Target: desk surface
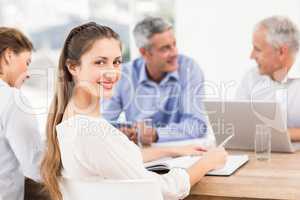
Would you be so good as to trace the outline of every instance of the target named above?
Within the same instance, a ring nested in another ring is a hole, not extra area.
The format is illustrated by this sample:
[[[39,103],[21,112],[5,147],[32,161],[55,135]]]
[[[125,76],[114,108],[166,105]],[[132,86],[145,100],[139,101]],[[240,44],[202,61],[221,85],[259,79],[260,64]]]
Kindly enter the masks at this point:
[[[300,152],[292,154],[286,154],[272,153],[270,161],[256,161],[255,158],[254,153],[250,152],[230,152],[230,154],[241,154],[245,153],[249,155],[249,162],[229,177],[224,177],[206,176],[197,184],[191,189],[191,194],[186,200],[211,199],[280,199],[284,200],[289,199],[296,200],[300,200]]]

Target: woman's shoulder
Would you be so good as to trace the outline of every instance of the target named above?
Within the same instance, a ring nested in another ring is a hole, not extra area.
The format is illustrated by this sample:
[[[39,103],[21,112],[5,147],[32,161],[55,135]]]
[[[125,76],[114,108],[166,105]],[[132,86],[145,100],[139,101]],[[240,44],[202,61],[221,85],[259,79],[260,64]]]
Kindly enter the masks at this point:
[[[1,115],[2,115],[6,112],[12,113],[15,109],[19,108],[20,109],[28,108],[26,107],[30,106],[28,99],[23,95],[19,89],[11,87],[7,87],[0,85],[0,100],[1,98],[0,111]]]
[[[81,128],[88,128],[89,126],[93,126],[97,125],[98,126],[103,125],[101,126],[107,125],[108,122],[103,118],[101,117],[94,117],[86,115],[81,114],[77,114],[75,115],[69,116],[62,120],[57,126],[58,127],[64,127]]]
[[[93,117],[85,115],[81,115],[77,114],[66,119],[56,126],[56,130],[60,133],[63,132],[63,134],[58,134],[66,136],[69,132],[71,134],[72,138],[78,138],[83,141],[85,140],[96,139],[107,139],[113,137],[117,137],[114,139],[118,138],[123,137],[124,134],[121,134],[120,131],[110,124],[108,121],[101,117]]]
[[[109,123],[108,121],[101,117],[93,117],[82,115],[75,115],[65,120],[56,127],[58,135],[59,140],[62,144],[65,142],[70,142],[74,148],[74,153],[76,152],[80,154],[89,154],[94,148],[95,152],[101,149],[102,152],[106,151],[116,151],[116,152],[127,150],[125,151],[138,152],[137,147],[128,139],[126,135],[121,132]]]

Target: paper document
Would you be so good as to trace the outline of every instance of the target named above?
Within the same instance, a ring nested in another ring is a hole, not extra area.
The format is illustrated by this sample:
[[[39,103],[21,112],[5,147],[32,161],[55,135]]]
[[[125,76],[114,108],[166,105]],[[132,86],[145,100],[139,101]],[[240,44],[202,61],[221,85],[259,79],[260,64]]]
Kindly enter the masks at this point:
[[[184,157],[170,158],[166,158],[150,162],[145,163],[145,167],[150,171],[153,171],[159,173],[163,173],[173,168],[182,168],[186,169],[190,167],[202,157],[200,156],[182,156]],[[206,174],[208,175],[225,176],[229,176],[232,174],[239,168],[246,163],[249,159],[248,155],[229,155],[227,159],[227,161],[224,167],[220,169],[214,170],[211,171]]]

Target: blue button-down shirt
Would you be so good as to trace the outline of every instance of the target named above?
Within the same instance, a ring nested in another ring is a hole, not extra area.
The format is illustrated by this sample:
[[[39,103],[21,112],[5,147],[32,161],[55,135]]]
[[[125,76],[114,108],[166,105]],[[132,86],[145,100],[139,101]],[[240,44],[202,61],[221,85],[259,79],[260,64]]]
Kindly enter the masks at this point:
[[[203,89],[204,77],[201,68],[192,59],[182,55],[178,55],[178,69],[172,73],[167,73],[160,83],[153,82],[147,75],[145,62],[141,57],[135,60],[122,66],[122,72],[121,79],[116,86],[114,96],[109,100],[104,100],[102,107],[103,116],[108,120],[117,120],[121,112],[124,111],[127,121],[135,122],[147,118],[152,118],[154,124],[158,134],[158,142],[181,140],[194,138],[198,138],[205,135],[207,129],[202,100],[204,93]]]

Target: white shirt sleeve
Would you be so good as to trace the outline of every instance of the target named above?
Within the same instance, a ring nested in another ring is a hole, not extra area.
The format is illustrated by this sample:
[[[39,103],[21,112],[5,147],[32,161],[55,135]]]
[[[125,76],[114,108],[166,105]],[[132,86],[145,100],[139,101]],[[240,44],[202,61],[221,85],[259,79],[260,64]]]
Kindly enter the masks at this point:
[[[162,175],[147,171],[144,166],[141,152],[139,148],[133,143],[122,133],[117,129],[116,129],[104,120],[100,121],[103,125],[97,133],[94,129],[82,129],[80,134],[77,131],[77,136],[74,141],[74,153],[76,158],[80,163],[83,166],[92,173],[99,177],[103,177],[107,179],[134,179],[151,178],[156,180],[159,184],[165,199],[182,199],[188,195],[190,189],[189,176],[185,170],[181,169],[172,169],[168,174]]]
[[[34,114],[28,112],[20,105],[16,104],[14,99],[14,103],[10,109],[10,113],[7,120],[7,127],[5,136],[19,163],[24,176],[28,177],[36,181],[40,181],[40,164],[42,152],[42,145],[39,131],[37,121]],[[15,98],[19,98],[16,95],[21,95],[16,91]],[[28,101],[22,97],[22,101],[24,99],[28,107]]]
[[[253,81],[253,77],[254,69],[250,69],[243,77],[243,78],[240,83],[237,89],[236,94],[236,99],[241,100],[250,100],[251,98],[251,86]]]

